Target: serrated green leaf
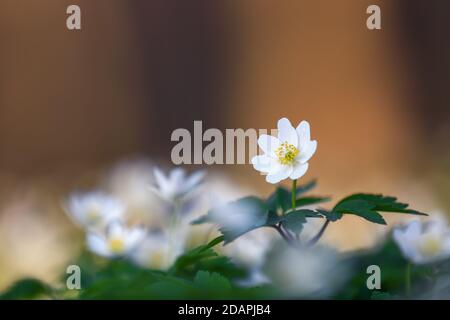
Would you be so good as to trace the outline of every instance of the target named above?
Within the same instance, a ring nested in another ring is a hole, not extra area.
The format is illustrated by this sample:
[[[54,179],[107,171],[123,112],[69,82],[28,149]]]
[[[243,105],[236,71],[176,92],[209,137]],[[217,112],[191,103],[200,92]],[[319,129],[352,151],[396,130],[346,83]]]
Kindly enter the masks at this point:
[[[354,194],[347,197],[341,200],[336,206],[340,205],[341,203],[353,200],[360,200],[365,201],[373,205],[373,211],[391,212],[412,214],[419,215],[427,215],[427,214],[414,210],[408,208],[408,204],[397,202],[397,198],[389,196],[384,196],[380,194],[371,194],[357,193],[359,194]]]
[[[378,212],[374,211],[375,205],[366,201],[358,199],[353,200],[349,200],[342,202],[335,206],[333,210],[335,212],[346,214],[350,213],[351,214],[357,215],[367,220],[375,223],[380,224],[386,225],[386,222],[382,216]]]

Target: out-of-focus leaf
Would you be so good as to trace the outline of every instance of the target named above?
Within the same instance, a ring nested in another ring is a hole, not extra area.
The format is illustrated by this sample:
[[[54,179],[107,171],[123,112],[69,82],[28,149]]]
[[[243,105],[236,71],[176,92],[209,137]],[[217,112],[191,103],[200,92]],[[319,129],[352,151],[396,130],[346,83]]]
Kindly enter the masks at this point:
[[[315,180],[313,180],[303,185],[298,185],[296,189],[296,193],[297,197],[308,192],[313,189],[317,185],[317,181]]]
[[[290,191],[289,191],[283,187],[277,187],[275,191],[267,198],[266,203],[267,206],[269,210],[277,213],[278,212],[284,212],[290,208],[291,208],[291,195]]]
[[[290,191],[283,187],[279,187],[267,198],[266,203],[269,210],[275,212],[285,212],[292,208],[292,195]],[[316,181],[314,180],[304,185],[297,186],[296,193],[296,208],[303,206],[324,202],[329,200],[329,198],[321,197],[299,197],[312,189],[316,186]]]
[[[51,295],[52,289],[46,284],[36,279],[29,278],[20,280],[15,283],[8,289],[4,293],[0,295],[0,300],[7,300],[30,299],[47,297]]]
[[[299,207],[311,205],[321,203],[326,202],[330,200],[330,198],[326,197],[322,197],[313,196],[309,197],[306,197],[300,198],[296,200],[296,205],[297,209]]]
[[[238,267],[227,257],[217,255],[217,254],[212,248],[223,241],[223,236],[221,236],[216,238],[207,244],[195,248],[185,253],[179,257],[169,271],[170,274],[178,275],[186,277],[193,276],[198,270],[202,270],[221,273],[230,277],[239,277],[244,276],[246,272],[242,269]]]
[[[199,271],[195,276],[194,281],[194,285],[203,291],[214,293],[227,294],[231,291],[231,285],[228,279],[217,273],[210,273],[206,271]]]

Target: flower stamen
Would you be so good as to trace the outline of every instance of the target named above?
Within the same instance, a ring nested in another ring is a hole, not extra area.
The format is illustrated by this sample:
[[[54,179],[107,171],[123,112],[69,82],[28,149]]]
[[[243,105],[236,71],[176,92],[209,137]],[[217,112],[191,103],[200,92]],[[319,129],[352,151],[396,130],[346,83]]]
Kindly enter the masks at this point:
[[[287,142],[283,142],[275,151],[275,153],[278,158],[279,162],[283,165],[287,165],[292,164],[295,160],[299,153],[299,151],[294,145],[290,144]]]
[[[121,253],[125,248],[125,244],[123,240],[124,239],[114,238],[109,240],[109,245],[111,252],[116,253]]]

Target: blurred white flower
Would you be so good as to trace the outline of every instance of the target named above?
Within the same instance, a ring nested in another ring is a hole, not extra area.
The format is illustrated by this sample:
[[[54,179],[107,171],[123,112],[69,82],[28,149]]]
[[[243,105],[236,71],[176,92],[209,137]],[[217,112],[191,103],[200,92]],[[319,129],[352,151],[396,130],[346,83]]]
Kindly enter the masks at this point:
[[[88,233],[86,239],[88,249],[96,254],[105,257],[109,257],[124,256],[130,254],[142,242],[145,237],[146,233],[145,229],[141,227],[128,227],[120,222],[116,221],[108,225],[106,232],[103,234],[92,232]]]
[[[132,221],[138,223],[144,223],[148,226],[154,228],[161,228],[164,223],[163,207],[161,206],[161,202],[158,196],[148,192],[148,186],[153,184],[154,180],[152,163],[145,159],[138,159],[136,160],[129,160],[123,161],[114,166],[106,175],[103,185],[111,194],[122,202],[127,207],[126,214],[127,221]]]
[[[427,222],[422,222],[418,220],[411,221],[406,227],[402,229],[398,228],[393,231],[393,238],[399,247],[405,258],[416,264],[424,264],[438,261],[450,256],[450,233],[448,228],[444,219],[434,219]]]
[[[258,229],[248,233],[240,237],[234,241],[224,246],[222,252],[227,256],[228,256],[236,263],[250,269],[260,268],[264,264],[267,252],[268,252],[273,244],[274,239],[276,239],[272,230],[262,229]]]
[[[232,261],[238,265],[244,267],[248,272],[248,276],[244,279],[239,279],[238,284],[242,286],[255,286],[268,283],[270,282],[268,278],[264,274],[261,269],[266,261],[266,257],[276,238],[272,230],[258,229],[248,233],[240,237],[234,241],[224,246],[220,249],[221,253],[231,258]]]
[[[121,201],[118,200],[110,195],[100,191],[92,191],[94,192],[82,193],[75,193],[71,195],[64,205],[65,210],[75,223],[87,229],[104,227],[112,221],[117,220],[122,218],[125,212],[125,208]]]
[[[255,169],[263,173],[267,174],[266,181],[270,183],[275,184],[287,178],[294,180],[298,179],[306,173],[308,169],[308,160],[312,157],[316,150],[317,146],[317,141],[310,139],[310,124],[306,121],[302,121],[295,129],[287,118],[283,118],[278,121],[278,138],[268,135],[261,135],[258,140],[258,144],[264,153],[263,155],[259,155],[252,158],[252,163]]]
[[[347,266],[339,260],[338,252],[330,248],[317,246],[311,247],[294,248],[283,243],[282,246],[276,246],[269,256],[265,268],[266,274],[274,285],[280,288],[287,296],[302,298],[323,298],[328,296],[335,292],[343,283],[347,278],[348,273]]]
[[[170,242],[168,238],[162,233],[148,234],[140,245],[136,249],[131,256],[131,259],[140,266],[146,268],[162,270],[167,270],[183,252],[184,248],[182,241]]]
[[[154,170],[154,174],[156,185],[155,187],[151,187],[155,193],[165,200],[171,202],[177,202],[186,200],[193,195],[195,190],[201,183],[205,175],[205,171],[197,171],[187,176],[184,169],[180,168],[176,168],[170,171],[169,175],[167,177],[160,169],[156,168]]]

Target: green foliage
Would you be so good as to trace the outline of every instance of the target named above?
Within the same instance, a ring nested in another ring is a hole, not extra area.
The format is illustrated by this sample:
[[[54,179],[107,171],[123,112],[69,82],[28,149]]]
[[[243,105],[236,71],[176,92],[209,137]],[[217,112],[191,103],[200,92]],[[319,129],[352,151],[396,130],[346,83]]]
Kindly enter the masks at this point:
[[[427,215],[418,211],[408,208],[408,205],[397,201],[396,197],[385,196],[378,194],[366,194],[360,193],[351,195],[338,202],[331,211],[320,208],[313,210],[301,209],[301,207],[318,204],[331,200],[327,197],[307,196],[302,196],[315,187],[317,182],[313,181],[306,184],[298,186],[296,190],[296,197],[295,208],[292,208],[292,192],[283,187],[279,187],[265,200],[254,197],[246,197],[230,203],[224,206],[210,210],[206,215],[193,222],[194,224],[207,223],[215,223],[224,237],[225,244],[233,241],[242,235],[255,229],[263,227],[282,227],[296,234],[300,234],[308,218],[324,218],[332,222],[338,221],[345,214],[351,214],[359,216],[373,223],[386,225],[386,222],[380,212],[390,212],[419,215]],[[230,220],[237,223],[229,223]]]
[[[192,277],[199,270],[207,270],[207,271],[219,273],[231,278],[237,278],[246,276],[246,271],[232,263],[228,257],[218,255],[212,248],[222,242],[225,237],[221,236],[213,240],[206,245],[203,245],[193,249],[180,256],[169,270],[169,274],[173,274],[185,277]]]
[[[374,210],[372,210],[376,207],[372,204],[363,200],[350,200],[339,203],[333,210],[333,212],[344,214],[344,213],[357,215],[373,223],[382,224],[386,225],[386,222],[380,214]]]
[[[338,202],[332,211],[341,214],[352,214],[357,215],[371,222],[379,224],[387,224],[379,212],[390,212],[420,215],[427,215],[415,210],[409,209],[407,204],[401,203],[394,197],[384,196],[380,194],[364,194],[360,193],[349,196]]]
[[[3,300],[29,299],[33,299],[46,298],[51,296],[53,291],[51,287],[44,283],[39,280],[31,278],[27,278],[18,281],[15,283],[2,294],[0,295],[0,299]]]
[[[72,298],[83,299],[263,299],[281,297],[284,289],[267,285],[247,288],[237,285],[238,281],[244,279],[249,275],[247,270],[237,265],[227,257],[218,254],[215,250],[216,246],[229,243],[250,231],[264,227],[276,228],[287,239],[296,239],[310,218],[324,219],[330,222],[337,222],[346,214],[354,214],[376,224],[387,224],[381,213],[386,212],[420,215],[426,215],[409,208],[407,204],[397,202],[397,198],[375,194],[353,194],[341,200],[330,210],[319,208],[312,210],[304,206],[318,205],[331,200],[327,197],[304,195],[316,186],[316,181],[297,186],[295,208],[292,207],[292,192],[280,186],[266,199],[255,197],[246,197],[211,210],[192,224],[215,223],[222,235],[208,243],[193,249],[181,255],[167,271],[151,270],[142,268],[125,259],[105,260],[84,251],[72,264],[79,265],[82,271],[81,284],[83,289],[72,291],[65,289],[66,273],[61,279],[61,288],[57,289],[35,279],[24,279],[17,282],[0,295],[0,299]],[[330,298],[339,299],[393,299],[404,297],[404,271],[408,262],[403,258],[397,246],[391,240],[372,250],[355,251],[344,255],[344,260],[351,266],[353,271],[345,287]],[[449,273],[450,261],[445,261],[438,264],[414,267],[411,275],[415,290],[436,286],[435,279]],[[366,270],[369,265],[377,265],[382,269],[381,290],[370,291],[366,285],[367,275]],[[439,290],[449,290],[440,286]]]

